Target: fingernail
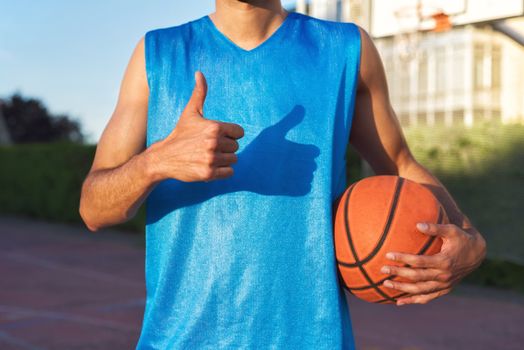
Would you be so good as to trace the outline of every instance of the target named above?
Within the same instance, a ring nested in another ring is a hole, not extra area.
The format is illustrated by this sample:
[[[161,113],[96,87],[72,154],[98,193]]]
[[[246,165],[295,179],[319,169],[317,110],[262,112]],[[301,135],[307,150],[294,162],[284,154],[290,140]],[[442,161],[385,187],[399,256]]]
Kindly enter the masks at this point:
[[[397,302],[397,306],[401,306],[405,304],[403,303],[405,302],[399,301]]]
[[[393,283],[391,281],[387,280],[385,282],[384,280],[384,284],[383,282],[384,286],[385,286],[389,288],[393,288]]]
[[[390,268],[386,266],[384,266],[381,268],[381,272],[385,274],[389,274],[390,272]]]
[[[386,254],[386,258],[391,260],[395,260],[395,255],[392,253],[390,252]]]
[[[418,229],[422,231],[426,231],[428,229],[428,225],[425,223],[418,223],[417,226]]]

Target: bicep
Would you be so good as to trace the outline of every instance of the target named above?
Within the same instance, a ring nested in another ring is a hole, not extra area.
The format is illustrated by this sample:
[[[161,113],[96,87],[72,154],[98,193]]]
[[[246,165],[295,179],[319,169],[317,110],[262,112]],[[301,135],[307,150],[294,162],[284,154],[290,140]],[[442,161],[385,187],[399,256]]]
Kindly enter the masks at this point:
[[[145,149],[147,117],[149,90],[146,73],[145,64],[144,37],[142,37],[135,48],[125,71],[120,85],[120,89],[116,106],[109,121],[104,130],[98,143],[91,171],[102,169],[113,168],[119,166],[127,161],[132,157]]]
[[[413,159],[408,147],[398,120],[391,105],[384,68],[378,52],[371,39],[365,31],[361,29],[361,63],[355,105],[355,111],[350,138],[350,142],[361,156],[370,164],[376,174],[398,174],[399,167],[407,161]]]

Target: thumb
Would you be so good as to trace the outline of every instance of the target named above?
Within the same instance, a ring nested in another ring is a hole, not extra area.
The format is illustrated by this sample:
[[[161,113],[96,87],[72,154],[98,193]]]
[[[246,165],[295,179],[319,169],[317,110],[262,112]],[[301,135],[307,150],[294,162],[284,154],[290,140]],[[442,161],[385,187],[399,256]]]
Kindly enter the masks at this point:
[[[206,98],[207,92],[207,83],[205,78],[202,72],[196,70],[195,75],[195,85],[190,99],[185,108],[191,111],[198,112],[202,117],[203,113],[203,106]]]
[[[423,222],[421,222],[416,225],[418,230],[427,235],[434,236],[439,236],[443,238],[449,238],[456,234],[457,229],[456,225],[452,224],[438,224]]]

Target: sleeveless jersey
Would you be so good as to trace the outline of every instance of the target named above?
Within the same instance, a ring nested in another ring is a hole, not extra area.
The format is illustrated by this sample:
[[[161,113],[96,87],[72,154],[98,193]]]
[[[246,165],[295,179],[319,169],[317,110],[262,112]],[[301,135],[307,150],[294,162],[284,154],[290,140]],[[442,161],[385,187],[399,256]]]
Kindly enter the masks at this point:
[[[207,16],[180,25],[150,30],[145,35],[145,54],[147,78],[150,91],[147,126],[147,147],[170,135],[195,86],[194,73],[199,69],[207,79],[208,92],[203,111],[204,118],[239,124],[244,130],[244,137],[239,140],[238,161],[233,164],[234,175],[226,179],[192,182],[168,179],[158,183],[146,200],[146,238],[145,267],[147,296],[142,327],[137,349],[283,349],[319,350],[354,349],[354,343],[348,307],[338,276],[334,251],[332,203],[346,188],[346,153],[352,120],[360,59],[360,34],[355,24],[327,21],[296,13],[289,13],[277,30],[264,42],[252,50],[245,50],[226,37]]]

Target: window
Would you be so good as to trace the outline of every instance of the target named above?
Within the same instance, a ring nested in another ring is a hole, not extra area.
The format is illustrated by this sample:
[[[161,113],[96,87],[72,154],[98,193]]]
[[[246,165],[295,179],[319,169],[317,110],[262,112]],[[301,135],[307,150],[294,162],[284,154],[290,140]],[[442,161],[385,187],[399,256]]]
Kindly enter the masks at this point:
[[[437,48],[438,50],[436,57],[436,93],[441,94],[445,93],[446,85],[446,71],[445,48],[441,47],[442,48]]]
[[[459,46],[455,46],[453,50],[452,63],[453,65],[452,70],[453,74],[452,89],[455,91],[464,91],[464,85],[465,81],[464,77],[465,57],[465,52],[463,48]]]
[[[419,94],[423,94],[424,95],[427,93],[428,89],[428,62],[427,55],[423,52],[420,56],[419,61],[418,70],[418,90]]]
[[[494,88],[500,88],[501,86],[501,49],[499,46],[495,46],[492,51],[491,64],[491,71],[492,78],[491,80],[493,89]]]
[[[488,79],[485,73],[486,73],[485,66],[486,61],[485,58],[484,50],[483,46],[479,44],[474,45],[473,69],[474,89],[483,89],[487,84],[489,88]]]

